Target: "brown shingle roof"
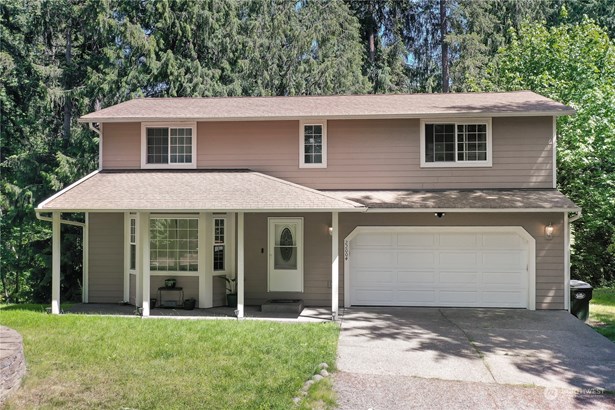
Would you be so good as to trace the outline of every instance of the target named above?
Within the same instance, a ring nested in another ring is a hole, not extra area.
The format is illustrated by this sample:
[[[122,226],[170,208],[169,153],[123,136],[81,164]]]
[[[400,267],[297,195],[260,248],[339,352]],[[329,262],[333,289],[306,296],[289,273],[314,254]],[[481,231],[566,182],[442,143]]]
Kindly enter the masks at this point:
[[[371,191],[324,191],[339,198],[359,203],[370,208],[391,209],[391,208],[440,210],[445,209],[509,209],[514,210],[519,209],[552,210],[581,210],[578,206],[557,190],[521,190],[448,190],[426,191],[377,190]]]
[[[40,204],[39,209],[45,211],[91,211],[132,210],[168,212],[175,211],[197,211],[201,210],[216,211],[245,210],[293,210],[300,209],[313,211],[362,209],[361,205],[315,190],[259,173],[247,170],[194,170],[190,171],[103,171],[98,173]]]
[[[470,116],[541,115],[566,115],[575,113],[573,109],[565,105],[529,91],[485,93],[421,94],[357,95],[325,96],[185,98],[142,98],[130,100],[86,115],[80,118],[80,122],[109,122],[177,120],[195,121],[220,120],[260,120],[314,118],[320,117],[333,119],[352,118],[425,118],[443,116]]]

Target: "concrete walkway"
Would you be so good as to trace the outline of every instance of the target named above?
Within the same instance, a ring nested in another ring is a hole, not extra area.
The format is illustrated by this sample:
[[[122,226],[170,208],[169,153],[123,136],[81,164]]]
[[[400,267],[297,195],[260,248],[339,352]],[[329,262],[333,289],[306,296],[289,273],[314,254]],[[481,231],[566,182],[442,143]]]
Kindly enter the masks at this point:
[[[346,309],[343,320],[334,385],[338,393],[338,402],[343,409],[446,408],[559,408],[580,405],[601,408],[615,408],[615,396],[604,394],[604,390],[615,391],[615,344],[597,333],[567,312],[495,309],[377,308]]]

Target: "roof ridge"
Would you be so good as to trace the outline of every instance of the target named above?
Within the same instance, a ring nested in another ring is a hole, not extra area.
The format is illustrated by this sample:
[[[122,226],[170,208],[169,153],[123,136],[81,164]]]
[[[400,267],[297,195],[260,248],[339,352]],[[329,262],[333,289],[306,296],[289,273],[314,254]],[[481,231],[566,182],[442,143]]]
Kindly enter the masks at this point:
[[[287,185],[302,189],[306,191],[320,195],[328,199],[330,199],[345,203],[353,206],[357,208],[366,208],[365,206],[359,203],[349,200],[326,194],[325,192],[311,188],[298,184],[279,178],[274,177],[257,171],[250,171],[259,176],[272,180],[283,183]]]
[[[521,93],[530,92],[536,94],[533,90],[525,90],[499,91],[477,92],[452,92],[448,93],[436,92],[426,93],[428,92],[416,93],[377,93],[371,94],[367,93],[361,94],[350,94],[344,93],[338,94],[316,95],[291,95],[287,96],[271,95],[248,95],[226,96],[202,96],[190,97],[186,96],[178,97],[154,97],[140,96],[118,103],[118,105],[126,102],[142,100],[192,100],[215,99],[253,99],[251,98],[274,99],[303,98],[344,97],[351,97],[396,96],[432,96],[451,95],[500,94]]]

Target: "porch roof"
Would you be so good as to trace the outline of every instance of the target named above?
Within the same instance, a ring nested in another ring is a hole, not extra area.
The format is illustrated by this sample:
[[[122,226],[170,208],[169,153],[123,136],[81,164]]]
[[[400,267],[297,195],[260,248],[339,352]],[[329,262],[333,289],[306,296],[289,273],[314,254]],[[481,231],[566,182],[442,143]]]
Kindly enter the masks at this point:
[[[135,211],[158,212],[214,211],[287,211],[291,210],[322,211],[340,211],[365,210],[361,204],[260,173],[248,170],[137,170],[133,171],[104,171],[96,172],[68,187],[40,204],[36,210],[41,211],[83,212],[88,211]]]
[[[475,211],[502,211],[506,210],[517,211],[581,211],[577,205],[560,192],[554,189],[512,189],[500,190],[495,189],[491,190],[363,190],[323,191],[340,199],[353,201],[375,210],[403,209],[407,211],[415,210],[453,210],[458,211],[468,209]]]
[[[187,121],[205,121],[286,120],[312,118],[344,119],[353,118],[424,118],[478,116],[554,116],[574,114],[574,110],[570,107],[530,91],[518,91],[514,92],[405,94],[369,95],[297,96],[265,97],[153,98],[137,98],[82,116],[79,122],[128,122],[176,120]]]

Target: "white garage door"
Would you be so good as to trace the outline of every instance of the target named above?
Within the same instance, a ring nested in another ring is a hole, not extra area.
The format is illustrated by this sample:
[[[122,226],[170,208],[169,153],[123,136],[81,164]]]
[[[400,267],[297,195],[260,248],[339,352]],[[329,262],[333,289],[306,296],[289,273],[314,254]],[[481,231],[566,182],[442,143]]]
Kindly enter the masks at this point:
[[[523,308],[529,307],[529,240],[518,232],[518,228],[500,228],[496,230],[489,228],[388,228],[388,230],[365,228],[350,241],[350,296],[350,305],[396,306],[510,307]]]

